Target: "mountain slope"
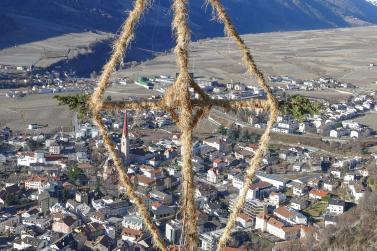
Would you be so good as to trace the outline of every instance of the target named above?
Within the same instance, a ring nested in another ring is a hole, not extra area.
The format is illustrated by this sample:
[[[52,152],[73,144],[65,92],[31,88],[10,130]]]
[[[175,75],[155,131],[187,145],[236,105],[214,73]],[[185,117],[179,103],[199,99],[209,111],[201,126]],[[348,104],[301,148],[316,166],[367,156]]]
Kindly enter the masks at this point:
[[[109,32],[116,32],[124,19],[128,10],[132,7],[132,1],[118,0],[0,0],[0,49],[19,44],[35,41],[71,32],[81,32],[87,30],[97,30]],[[364,24],[377,24],[377,7],[365,0],[245,0],[227,0],[223,1],[240,33],[253,33],[277,31],[317,29],[341,27]],[[144,17],[138,27],[135,46],[154,51],[161,51],[170,48],[173,44],[170,25],[171,19],[171,0],[154,0],[152,7]],[[192,35],[194,40],[203,38],[223,35],[223,27],[214,21],[210,21],[212,12],[211,8],[206,6],[202,0],[190,1],[190,22],[193,30]]]

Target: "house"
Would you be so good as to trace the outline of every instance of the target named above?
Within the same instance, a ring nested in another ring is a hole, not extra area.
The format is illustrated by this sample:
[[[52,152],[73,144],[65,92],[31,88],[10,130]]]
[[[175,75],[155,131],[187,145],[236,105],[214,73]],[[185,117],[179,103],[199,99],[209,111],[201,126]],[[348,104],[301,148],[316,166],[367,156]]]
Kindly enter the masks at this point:
[[[143,229],[141,229],[123,228],[121,236],[122,236],[122,240],[127,242],[131,244],[138,241],[140,239],[147,235]]]
[[[294,196],[298,196],[299,197],[304,196],[307,192],[308,194],[308,187],[306,185],[302,184],[296,184],[294,185],[293,185],[292,189],[292,193]]]
[[[290,207],[296,210],[303,210],[308,207],[309,203],[307,200],[303,199],[301,199],[293,198],[290,203]]]
[[[300,225],[287,226],[285,223],[279,220],[261,213],[257,216],[256,220],[256,224],[255,228],[257,229],[261,229],[263,232],[267,232],[283,240],[291,240],[299,238],[301,229]]]
[[[304,215],[293,209],[282,206],[284,207],[279,207],[275,209],[273,213],[274,215],[275,216],[281,220],[289,224],[302,224],[306,225],[307,223],[307,219]]]
[[[331,170],[330,173],[336,178],[340,179],[342,174],[341,170],[337,169],[333,169],[335,170]]]
[[[56,142],[51,144],[50,143],[49,149],[49,153],[52,154],[57,155],[61,154],[62,149],[63,150],[61,146],[57,143]]]
[[[221,181],[223,176],[221,174],[219,168],[214,167],[210,169],[209,169],[207,173],[207,181],[212,183],[216,183],[215,184]]]
[[[329,193],[328,192],[317,189],[312,189],[309,193],[309,198],[311,199],[320,200],[327,196],[328,196]]]
[[[105,224],[104,225],[105,231],[108,236],[114,239],[119,235],[120,235],[123,228],[122,224],[123,220],[122,218],[118,217],[112,217],[108,219],[107,219]]]
[[[37,190],[41,189],[46,188],[49,186],[48,179],[47,177],[41,176],[29,176],[25,181],[25,188],[28,189],[33,189]]]
[[[122,224],[124,228],[123,228],[121,236],[122,236],[122,240],[123,240],[129,243],[133,243],[142,238],[146,236],[144,224],[142,218],[138,216],[128,216],[124,217],[123,222]]]
[[[224,230],[223,229],[219,229],[213,231],[201,234],[200,238],[201,242],[201,250],[206,251],[211,251],[216,249],[218,242]]]
[[[254,219],[256,216],[257,215],[262,212],[265,213],[267,212],[267,203],[263,202],[264,201],[257,200],[247,199],[241,211]],[[236,197],[234,198],[232,198],[229,203],[229,211],[232,211],[234,204],[237,200],[238,198]]]
[[[144,228],[144,223],[142,218],[138,216],[134,216],[130,215],[131,216],[125,216],[123,219],[122,226],[125,228],[129,228],[133,229],[140,230]]]
[[[139,169],[143,172],[143,174],[144,176],[150,179],[151,179],[155,180],[164,178],[165,176],[162,169],[160,168],[154,168],[146,166],[144,166]]]
[[[313,234],[315,229],[314,228],[312,225],[304,226],[302,224],[300,234],[300,238],[306,238],[310,236],[312,234]]]
[[[236,158],[239,159],[244,159],[251,158],[253,155],[254,154],[253,151],[248,150],[244,148],[240,149],[238,149],[235,151],[234,152]]]
[[[0,163],[6,163],[7,157],[5,155],[1,154],[0,155]]]
[[[286,196],[282,193],[271,192],[269,196],[269,201],[272,205],[277,206],[278,206],[283,202],[286,200]]]
[[[233,173],[228,174],[228,179],[232,181],[232,186],[238,189],[239,190],[241,190],[243,186],[244,182],[244,177],[242,173],[238,172],[239,173],[231,174]]]
[[[355,181],[355,175],[351,173],[348,173],[344,175],[343,180],[345,184],[347,184],[352,181]]]
[[[334,215],[326,214],[325,216],[324,214],[324,219],[325,227],[329,226],[330,225],[334,225],[338,224],[336,222],[336,216]]]
[[[90,250],[103,251],[109,251],[113,250],[114,242],[115,241],[106,235],[101,235],[103,236],[99,236],[96,240],[91,241],[89,240],[85,241],[84,246]]]
[[[314,178],[310,178],[308,181],[308,186],[312,187],[313,188],[318,188],[320,187],[322,183],[322,179],[319,177],[312,177]]]
[[[217,190],[214,186],[202,183],[201,183],[196,186],[195,196],[196,198],[203,197],[207,199],[208,200],[216,199],[218,191]]]
[[[297,172],[301,172],[302,168],[304,165],[303,163],[296,163],[292,165],[292,170]]]
[[[173,207],[169,207],[165,205],[160,205],[154,208],[152,204],[152,210],[153,219],[161,221],[162,220],[169,220],[175,217],[175,208]]]
[[[176,220],[170,220],[166,225],[165,232],[165,236],[169,243],[174,244],[179,244],[180,242],[181,233],[182,223]]]
[[[251,227],[253,223],[253,219],[251,217],[244,213],[240,213],[237,218],[236,220],[236,224],[237,224],[245,228],[247,227]]]
[[[345,201],[333,198],[332,198],[329,203],[327,209],[330,214],[337,215],[343,214],[345,209]]]
[[[227,164],[222,160],[220,159],[214,159],[212,162],[213,167],[216,168],[221,169],[225,168]]]
[[[269,192],[271,190],[272,186],[270,183],[262,181],[260,181],[251,185],[250,184],[249,190],[248,190],[246,199],[258,199],[265,198]]]
[[[26,250],[30,249],[41,250],[48,246],[48,241],[43,239],[38,238],[34,238],[33,236],[27,234],[22,236],[21,239],[13,241],[13,248],[17,250]]]
[[[44,230],[45,229],[49,228],[51,225],[51,220],[48,218],[33,216],[29,217],[23,218],[22,223],[23,224],[26,226],[35,226],[39,228]]]
[[[266,174],[261,172],[257,172],[256,174],[256,178],[257,177],[262,181],[269,183],[274,186],[278,189],[283,188],[285,187],[288,181],[288,180],[277,175],[271,174]]]
[[[85,225],[79,227],[75,229],[76,234],[77,233],[81,233],[85,236],[87,240],[94,241],[99,237],[105,234],[105,229],[104,225],[97,222],[92,222]]]
[[[352,130],[350,133],[350,137],[355,139],[359,138],[359,132],[355,130]]]
[[[72,216],[70,215],[64,215],[60,213],[54,215],[54,221],[52,225],[52,230],[55,232],[62,233],[66,234],[72,232],[74,228],[78,226],[80,223],[79,221]]]
[[[331,130],[329,136],[333,138],[338,138],[338,131],[336,130]]]
[[[323,182],[323,189],[330,192],[334,191],[337,187],[338,187],[339,183],[337,180],[331,179],[325,179]]]
[[[72,233],[71,233],[63,235],[63,236],[52,243],[51,242],[50,247],[54,250],[66,250],[73,249],[75,246],[76,242],[74,238]]]
[[[350,182],[349,185],[349,189],[352,195],[353,196],[356,203],[364,196],[365,192],[365,188],[361,185],[357,183],[354,182]]]
[[[224,147],[224,143],[223,139],[222,139],[215,137],[209,137],[211,138],[204,139],[203,142],[204,145],[207,145],[214,148],[218,151],[223,151]]]
[[[267,231],[267,222],[270,217],[267,213],[263,212],[260,212],[257,216],[256,214],[255,223],[255,229],[259,229],[263,232]]]
[[[171,194],[165,193],[157,190],[153,190],[149,193],[151,197],[152,198],[156,199],[160,201],[161,201],[166,204],[169,205],[173,202],[173,198]]]

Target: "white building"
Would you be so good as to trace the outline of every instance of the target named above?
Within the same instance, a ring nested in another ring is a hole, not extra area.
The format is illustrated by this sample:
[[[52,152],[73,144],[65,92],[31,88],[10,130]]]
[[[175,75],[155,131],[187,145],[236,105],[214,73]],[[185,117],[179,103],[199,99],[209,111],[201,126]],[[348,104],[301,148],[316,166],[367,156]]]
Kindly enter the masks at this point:
[[[35,176],[29,176],[25,182],[25,188],[28,189],[40,190],[41,189],[48,188],[50,184],[49,183],[47,177]]]
[[[278,218],[282,220],[282,221],[292,225],[297,224],[302,224],[306,225],[307,223],[307,219],[304,215],[299,212],[294,210],[295,209],[288,208],[284,206],[285,207],[279,207],[274,210],[274,215]]]
[[[208,170],[207,175],[207,181],[212,183],[216,183],[215,184],[221,181],[222,180],[221,177],[220,170],[217,168],[212,168]]]
[[[206,251],[212,251],[216,249],[218,242],[220,238],[223,233],[224,229],[221,229],[217,230],[201,234],[200,239],[202,244],[201,246],[201,250]]]
[[[44,163],[46,162],[45,157],[43,152],[38,151],[34,152],[23,152],[17,155],[17,165],[20,166],[30,166],[31,164],[40,163]]]
[[[284,222],[280,221],[279,220],[272,217],[270,217],[265,214],[261,213],[256,218],[256,220],[255,229],[259,229],[264,232],[267,232],[283,240],[291,240],[299,238],[301,229],[300,225],[296,225],[290,226],[286,225]]]
[[[333,214],[334,215],[339,215],[344,213],[345,207],[345,202],[341,200],[334,199],[330,199],[332,200],[330,201],[327,210],[328,208],[329,213]]]
[[[179,221],[175,220],[170,220],[166,225],[165,236],[169,243],[174,244],[179,244],[180,242],[181,231],[182,225]]]
[[[349,188],[351,193],[354,198],[355,202],[357,202],[364,196],[365,192],[365,188],[358,184],[351,182],[350,181]]]
[[[2,154],[0,154],[0,163],[5,163],[7,158],[5,158],[7,157]]]
[[[270,174],[266,174],[259,172],[257,172],[256,175],[261,181],[264,181],[271,184],[277,188],[279,189],[285,187],[288,180],[285,179],[280,177],[281,176]]]
[[[269,201],[272,205],[277,206],[281,205],[280,204],[286,200],[286,196],[282,193],[280,193],[272,192],[269,196]]]
[[[59,144],[55,143],[52,143],[49,147],[49,153],[57,155],[61,153],[62,148]]]

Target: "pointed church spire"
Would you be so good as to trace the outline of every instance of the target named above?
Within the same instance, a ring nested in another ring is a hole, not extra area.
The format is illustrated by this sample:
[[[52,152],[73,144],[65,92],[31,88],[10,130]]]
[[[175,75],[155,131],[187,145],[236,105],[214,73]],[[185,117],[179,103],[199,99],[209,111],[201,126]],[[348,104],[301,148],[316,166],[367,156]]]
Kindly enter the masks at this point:
[[[128,125],[127,110],[125,110],[124,113],[124,121],[122,134],[121,141],[121,152],[123,155],[124,159],[127,159],[129,154],[129,140],[128,129]]]
[[[124,115],[124,119],[123,132],[123,136],[128,138],[128,121],[127,114],[127,110],[125,110]]]

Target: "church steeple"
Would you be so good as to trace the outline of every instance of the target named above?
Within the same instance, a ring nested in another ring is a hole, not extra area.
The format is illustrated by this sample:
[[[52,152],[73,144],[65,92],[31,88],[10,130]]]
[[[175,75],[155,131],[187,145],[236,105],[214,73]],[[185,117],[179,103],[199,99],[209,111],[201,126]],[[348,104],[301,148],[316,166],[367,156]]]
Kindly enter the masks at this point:
[[[129,155],[129,144],[128,127],[127,110],[125,110],[124,115],[124,121],[122,134],[121,143],[121,153],[122,153],[124,158],[127,159]]]

